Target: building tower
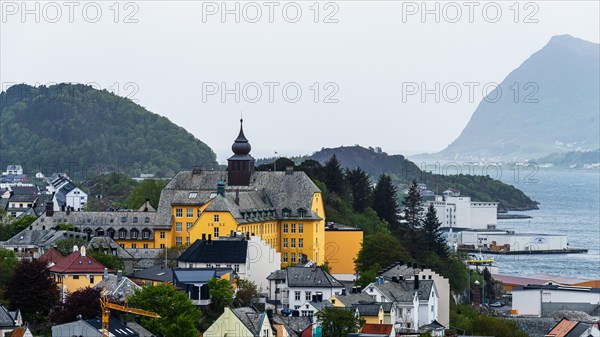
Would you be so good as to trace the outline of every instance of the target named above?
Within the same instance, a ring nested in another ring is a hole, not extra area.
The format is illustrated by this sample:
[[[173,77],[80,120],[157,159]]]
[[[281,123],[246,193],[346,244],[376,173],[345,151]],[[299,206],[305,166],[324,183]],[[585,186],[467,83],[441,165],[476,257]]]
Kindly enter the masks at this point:
[[[233,156],[228,159],[228,186],[249,186],[251,175],[255,168],[255,159],[250,155],[251,147],[243,132],[243,119],[240,119],[240,131],[232,146]]]

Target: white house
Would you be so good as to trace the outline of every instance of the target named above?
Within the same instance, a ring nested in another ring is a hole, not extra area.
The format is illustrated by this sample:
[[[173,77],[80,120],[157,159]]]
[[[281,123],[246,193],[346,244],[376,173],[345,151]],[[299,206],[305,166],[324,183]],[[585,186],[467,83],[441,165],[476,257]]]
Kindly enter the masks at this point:
[[[257,312],[255,309],[247,307],[235,308],[230,308],[226,307],[223,313],[203,334],[204,337],[222,337],[226,336],[247,337],[274,337],[269,320],[266,314]]]
[[[8,165],[6,171],[2,172],[2,175],[6,176],[9,175],[23,175],[23,169],[21,165]]]
[[[413,280],[404,280],[396,279],[391,282],[385,282],[383,277],[378,277],[376,282],[369,285],[362,291],[369,295],[377,302],[387,302],[394,303],[396,307],[395,329],[397,332],[416,331],[421,327],[438,320],[438,310],[439,297],[433,280],[421,280],[417,278]]]
[[[178,259],[178,268],[232,268],[240,278],[249,280],[254,282],[259,289],[266,290],[268,286],[267,278],[273,270],[279,270],[281,262],[280,253],[276,252],[272,247],[259,237],[253,236],[248,238],[234,233],[235,236],[225,237],[221,237],[217,240],[213,240],[211,236],[195,241]]]
[[[598,315],[598,309],[600,305],[600,288],[595,288],[572,286],[552,285],[548,284],[546,285],[532,285],[524,286],[513,289],[512,294],[512,308],[513,312],[520,316],[531,316],[540,317],[556,311],[564,310],[581,311],[589,314]]]
[[[73,210],[79,211],[83,209],[87,203],[88,195],[78,187],[66,176],[59,174],[51,183],[52,187],[48,190],[54,193],[54,201],[55,211],[65,210],[68,206]]]
[[[278,309],[283,308],[287,308],[299,310],[303,303],[313,300],[313,295],[317,295],[320,300],[325,301],[335,295],[341,295],[344,290],[344,285],[320,267],[315,266],[311,267],[293,267],[289,266],[284,270],[277,270],[269,275],[268,279],[269,283],[268,290],[268,294],[270,302],[276,305]]]

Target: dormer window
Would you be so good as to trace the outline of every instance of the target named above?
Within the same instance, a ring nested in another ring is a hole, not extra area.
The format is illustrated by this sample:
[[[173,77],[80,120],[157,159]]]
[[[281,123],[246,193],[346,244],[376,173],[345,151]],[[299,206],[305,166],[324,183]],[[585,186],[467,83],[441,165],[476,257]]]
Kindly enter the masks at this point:
[[[145,217],[144,219],[144,223],[149,223],[150,222],[150,218],[149,217]]]
[[[198,194],[197,192],[190,192],[188,197],[191,198],[189,199],[195,198],[199,195]]]
[[[298,212],[298,217],[301,218],[305,217],[306,213],[306,209],[302,208],[300,208],[296,211]]]
[[[127,217],[122,217],[121,220],[122,223],[125,223],[127,221]]]
[[[138,217],[133,217],[133,223],[137,223],[138,221]]]
[[[287,208],[285,208],[282,210],[282,214],[283,218],[289,218],[291,214],[291,210]]]

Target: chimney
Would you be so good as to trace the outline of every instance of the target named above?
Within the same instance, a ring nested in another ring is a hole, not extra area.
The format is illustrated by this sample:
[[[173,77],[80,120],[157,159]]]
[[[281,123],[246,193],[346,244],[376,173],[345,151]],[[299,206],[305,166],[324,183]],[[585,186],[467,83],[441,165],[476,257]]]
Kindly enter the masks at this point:
[[[54,203],[51,201],[50,201],[46,203],[45,208],[46,216],[48,217],[52,217],[54,213]]]
[[[63,211],[64,213],[65,209],[65,205],[61,205],[61,211]]]
[[[399,267],[400,266],[404,265],[404,261],[403,260],[399,260],[398,263]]]
[[[148,212],[148,204],[150,203],[150,199],[148,196],[146,199],[146,204],[145,202],[144,207],[143,211],[145,212]]]
[[[223,198],[225,195],[225,184],[223,180],[220,180],[217,185],[217,193],[220,194]]]
[[[82,257],[86,257],[86,248],[83,246],[81,246],[80,250],[80,254]]]
[[[198,175],[202,173],[202,170],[200,165],[195,165],[193,166],[192,175]]]
[[[122,279],[122,274],[123,274],[122,270],[118,270],[117,273],[117,282],[120,282]]]
[[[77,245],[74,245],[73,248],[73,252],[79,251],[79,249]]]
[[[212,235],[210,234],[208,234],[208,243],[211,244],[212,244]]]
[[[426,265],[425,264],[421,264],[421,270],[425,270],[426,269]]]
[[[419,279],[418,275],[415,275],[414,280],[414,289],[417,290],[419,289]]]
[[[294,171],[294,168],[291,166],[287,166],[286,169],[285,174],[288,175],[292,175]]]
[[[69,207],[68,205],[66,208],[66,215],[70,215],[71,209],[70,205]]]
[[[204,232],[202,235],[202,241],[206,241],[206,235]]]
[[[249,242],[250,238],[250,233],[248,232],[246,232],[246,240],[248,240]]]
[[[103,279],[106,280],[108,276],[108,268],[104,267],[106,268],[104,268]]]
[[[236,206],[237,204],[239,207],[239,190],[236,190],[235,199]]]

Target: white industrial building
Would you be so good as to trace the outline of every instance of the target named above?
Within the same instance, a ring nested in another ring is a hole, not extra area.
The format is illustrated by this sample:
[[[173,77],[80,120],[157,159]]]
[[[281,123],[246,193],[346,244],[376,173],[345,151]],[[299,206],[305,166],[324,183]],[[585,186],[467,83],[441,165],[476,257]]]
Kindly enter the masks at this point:
[[[441,227],[475,229],[495,229],[497,222],[497,212],[498,202],[487,202],[471,201],[471,198],[466,196],[457,196],[449,194],[445,194],[445,196],[436,196],[435,201],[432,202],[436,210],[438,219],[442,223]]]
[[[544,285],[531,285],[515,288],[512,292],[512,305],[513,313],[520,316],[530,316],[541,317],[560,310],[582,311],[592,315],[598,315],[600,310],[600,288],[595,288],[548,284]]]
[[[474,249],[491,250],[502,252],[513,252],[550,251],[565,250],[569,248],[567,235],[549,234],[521,233],[516,233],[511,230],[497,230],[493,229],[487,230],[478,230],[459,228],[442,228],[441,233],[451,247],[462,246],[469,246]]]
[[[59,174],[56,178],[51,181],[51,186],[49,189],[50,192],[55,192],[53,201],[54,203],[55,211],[63,211],[69,207],[73,210],[79,211],[85,208],[88,197],[86,193],[78,187],[65,175]]]

